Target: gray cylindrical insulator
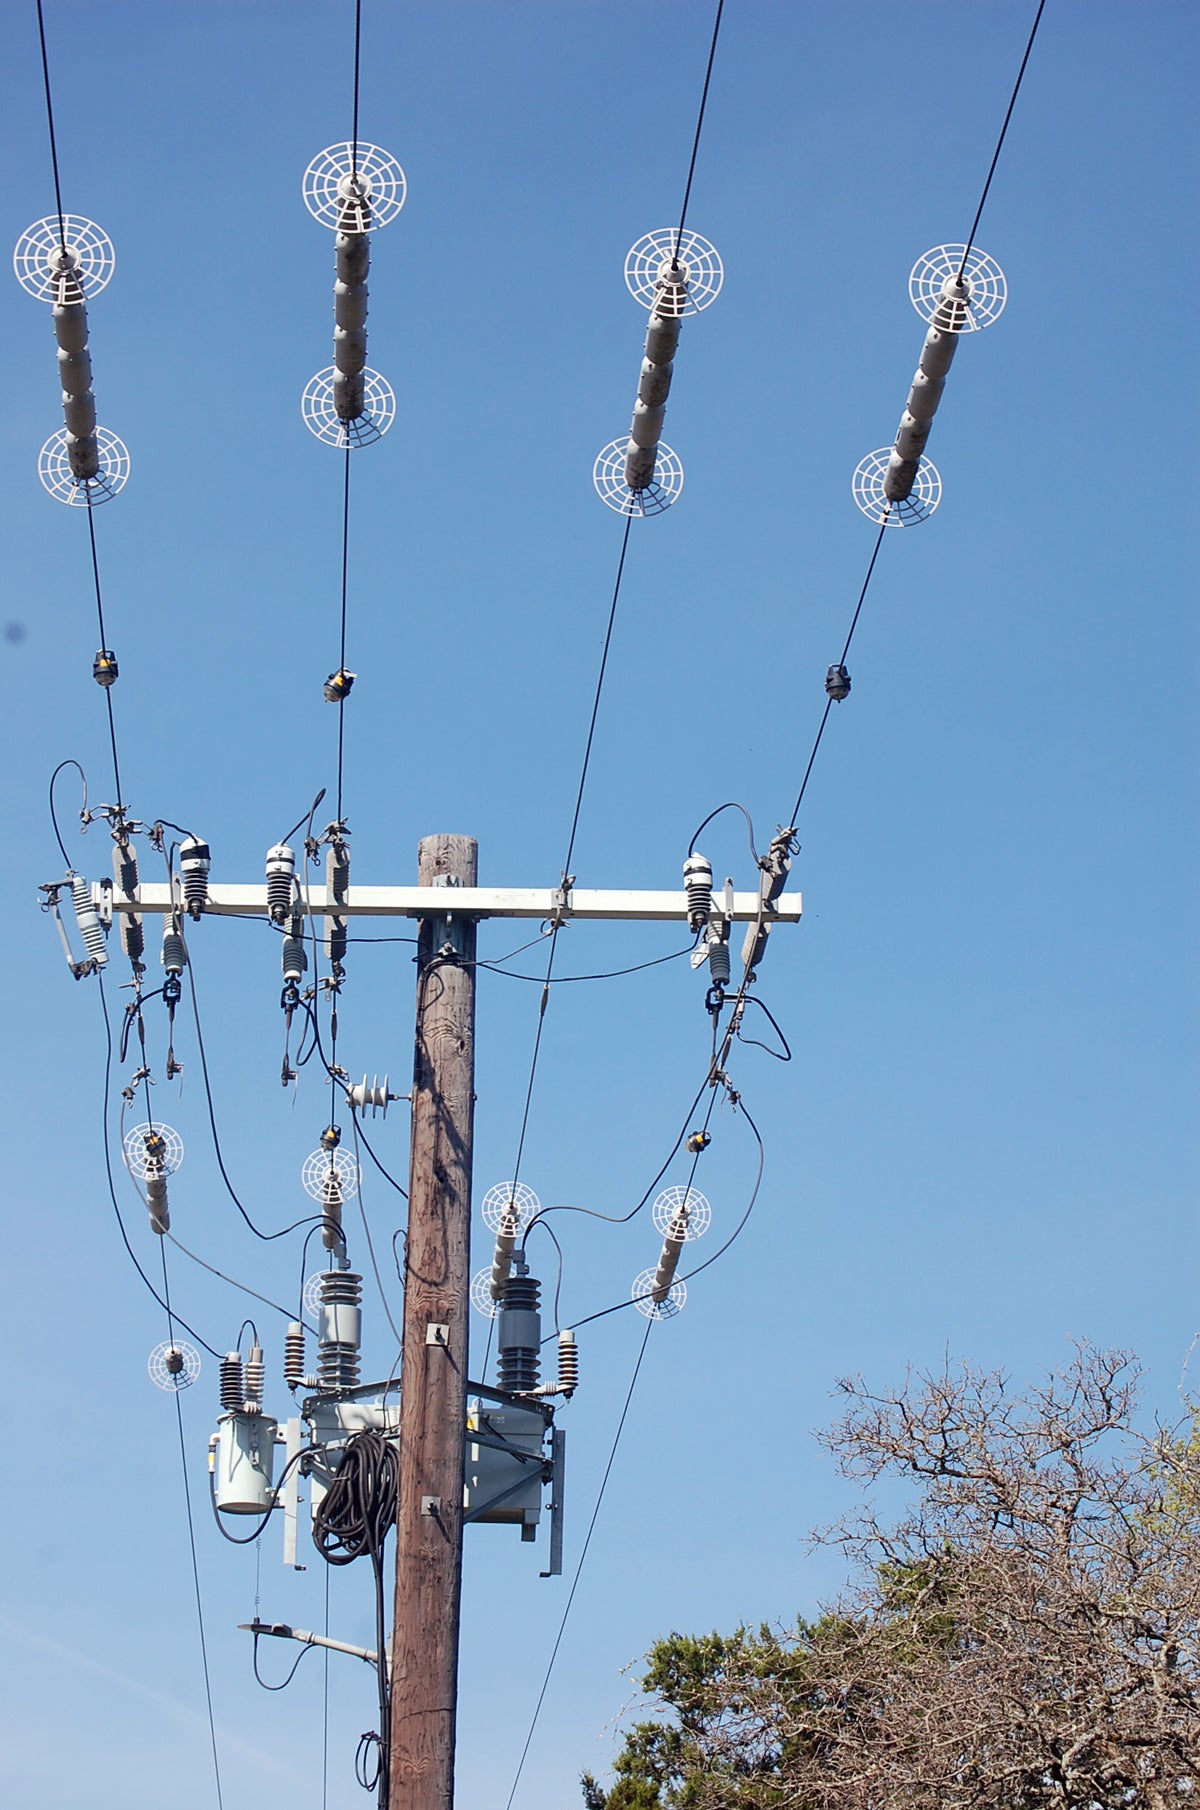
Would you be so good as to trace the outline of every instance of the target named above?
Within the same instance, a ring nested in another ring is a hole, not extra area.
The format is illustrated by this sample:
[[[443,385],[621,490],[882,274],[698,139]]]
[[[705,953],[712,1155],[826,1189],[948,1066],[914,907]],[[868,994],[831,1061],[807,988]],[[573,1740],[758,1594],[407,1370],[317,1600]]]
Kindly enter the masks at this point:
[[[282,970],[285,981],[298,982],[307,969],[308,961],[303,935],[290,934],[283,939],[282,954]]]
[[[301,1322],[289,1323],[285,1336],[284,1357],[283,1367],[285,1384],[290,1390],[299,1387],[303,1380],[305,1369],[305,1328]]]
[[[269,848],[266,859],[267,910],[269,919],[280,924],[291,914],[295,865],[294,850],[283,844]]]
[[[644,348],[645,358],[656,365],[667,365],[672,363],[676,354],[682,324],[678,317],[666,316],[655,313],[650,316]]]
[[[343,1200],[341,1186],[336,1170],[330,1168],[323,1179],[320,1205],[322,1214],[322,1241],[325,1248],[331,1251],[342,1249],[344,1241],[341,1230]]]
[[[502,1212],[497,1231],[490,1281],[490,1291],[492,1299],[498,1302],[503,1300],[507,1283],[510,1276],[513,1252],[520,1225],[516,1209],[510,1206]]]
[[[87,308],[80,303],[73,305],[54,304],[52,311],[56,337],[59,348],[66,352],[77,352],[86,348],[88,341]]]
[[[711,982],[715,986],[725,987],[729,984],[731,973],[730,948],[727,935],[723,936],[710,934],[707,949]]]
[[[932,419],[918,421],[906,411],[901,420],[895,442],[895,451],[902,459],[919,458],[924,450],[931,431]]]
[[[662,406],[649,408],[639,399],[635,404],[631,425],[630,436],[635,445],[644,449],[655,449],[661,437],[665,411]]]
[[[328,1271],[321,1276],[318,1369],[321,1388],[356,1386],[359,1379],[359,1348],[361,1340],[361,1276],[349,1271]]]
[[[208,879],[211,863],[211,852],[208,844],[192,836],[182,843],[179,850],[180,868],[183,880],[185,903],[190,916],[197,920],[203,912],[208,902]]]
[[[540,1372],[541,1323],[539,1310],[540,1283],[530,1276],[510,1276],[497,1319],[498,1362],[500,1387],[515,1393],[525,1393],[537,1388]]]
[[[649,488],[653,481],[657,456],[657,447],[641,448],[631,439],[628,443],[626,453],[625,480],[629,489],[639,491]]]
[[[905,459],[893,450],[884,476],[883,489],[885,497],[892,502],[905,500],[911,493],[915,483],[919,467],[919,459]]]
[[[188,964],[188,958],[185,940],[181,933],[169,927],[169,919],[168,926],[164,931],[160,956],[161,964],[169,974],[181,974]]]
[[[659,1305],[666,1299],[671,1287],[684,1241],[682,1237],[675,1239],[668,1237],[664,1240],[650,1293],[652,1302]]]
[[[166,1177],[160,1173],[148,1175],[145,1182],[146,1194],[152,1231],[161,1237],[169,1231],[170,1221]]]
[[[94,434],[96,423],[96,407],[94,395],[89,391],[79,395],[71,395],[63,391],[63,411],[66,428],[72,435],[81,438]]]
[[[638,392],[638,399],[648,407],[660,407],[665,404],[669,394],[673,373],[673,364],[655,364],[644,358],[641,369]]]
[[[349,329],[362,329],[365,325],[368,309],[368,286],[364,283],[347,283],[339,279],[334,285],[335,311],[335,321],[337,326]]]
[[[72,900],[79,932],[87,954],[98,969],[107,964],[108,958],[104,935],[97,913],[92,903],[90,888],[87,881],[81,876],[75,876],[72,881]]]
[[[237,1351],[228,1353],[220,1362],[219,1377],[220,1405],[226,1411],[241,1412],[246,1391],[245,1386],[242,1359]]]
[[[702,854],[694,853],[687,857],[683,866],[683,875],[689,925],[694,930],[701,930],[708,921],[712,904],[713,874],[710,862]]]
[[[333,381],[333,400],[335,414],[339,420],[350,422],[357,421],[362,417],[365,406],[365,382],[361,371],[356,374],[349,374],[336,370]]]
[[[369,273],[370,251],[370,235],[338,232],[335,241],[335,256],[337,280],[348,285],[364,284]]]
[[[131,843],[127,842],[114,842],[112,859],[114,879],[117,890],[127,899],[136,899],[139,880],[139,874],[136,852]]]
[[[60,348],[57,357],[61,388],[65,395],[82,395],[91,389],[93,380],[90,355],[86,345],[77,349],[67,350]]]
[[[265,1391],[265,1363],[263,1348],[256,1342],[251,1348],[244,1365],[244,1382],[246,1403],[254,1402],[261,1408]]]
[[[918,420],[932,419],[940,402],[945,385],[945,377],[931,377],[919,366],[913,378],[907,405],[907,412]]]
[[[570,1329],[563,1329],[558,1335],[558,1380],[562,1394],[570,1396],[578,1386],[579,1378],[579,1356],[574,1332]]]
[[[73,477],[81,481],[90,481],[98,477],[100,469],[99,444],[94,434],[76,437],[68,431],[66,438],[68,460]]]
[[[953,360],[959,342],[958,335],[940,330],[933,325],[927,332],[919,362],[922,370],[930,377],[945,377]]]
[[[138,914],[122,913],[119,919],[119,930],[122,948],[125,955],[135,965],[140,965],[145,952],[145,938],[142,918]]]
[[[365,328],[354,329],[335,327],[334,336],[334,363],[337,371],[344,375],[355,376],[362,372],[366,363],[367,344]]]

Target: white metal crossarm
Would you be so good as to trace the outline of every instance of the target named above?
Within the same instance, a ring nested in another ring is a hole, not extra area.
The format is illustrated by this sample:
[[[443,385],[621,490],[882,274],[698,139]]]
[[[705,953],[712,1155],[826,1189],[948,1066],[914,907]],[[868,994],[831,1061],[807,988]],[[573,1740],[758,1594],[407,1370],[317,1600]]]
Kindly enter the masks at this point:
[[[340,917],[410,918],[445,917],[477,919],[500,918],[551,921],[557,913],[569,921],[688,922],[687,896],[681,891],[569,890],[565,908],[558,888],[414,887],[352,886],[346,899],[330,904],[324,882],[300,888],[305,914],[321,918],[332,910]],[[92,899],[105,922],[113,912],[163,914],[178,906],[165,883],[141,884],[136,901],[116,894],[109,880],[92,884]],[[267,916],[266,885],[212,884],[209,888],[206,916]],[[801,919],[802,905],[800,894],[781,895],[765,913],[770,922],[795,923]],[[733,894],[732,921],[755,923],[762,908],[758,891]]]

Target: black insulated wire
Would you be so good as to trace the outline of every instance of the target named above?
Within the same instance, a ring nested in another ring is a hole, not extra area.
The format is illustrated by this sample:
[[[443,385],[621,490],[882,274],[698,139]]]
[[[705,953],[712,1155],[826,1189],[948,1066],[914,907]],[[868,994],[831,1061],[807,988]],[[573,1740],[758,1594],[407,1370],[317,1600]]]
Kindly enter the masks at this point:
[[[958,271],[958,279],[961,280],[974,244],[975,238],[993,179],[1045,6],[1047,0],[1040,0],[1036,13],[988,172]]]
[[[43,76],[45,102],[59,233],[61,250],[66,251],[65,223],[62,203],[56,137],[42,0],[36,0],[36,6]],[[101,645],[107,645],[102,639]]]
[[[654,1320],[648,1318],[636,1361],[571,1586],[506,1804],[505,1810],[511,1810],[549,1686],[617,1454],[642,1366]]]
[[[700,142],[724,5],[724,0],[718,0],[708,58],[691,153],[673,256],[673,265],[677,265],[686,219]]]

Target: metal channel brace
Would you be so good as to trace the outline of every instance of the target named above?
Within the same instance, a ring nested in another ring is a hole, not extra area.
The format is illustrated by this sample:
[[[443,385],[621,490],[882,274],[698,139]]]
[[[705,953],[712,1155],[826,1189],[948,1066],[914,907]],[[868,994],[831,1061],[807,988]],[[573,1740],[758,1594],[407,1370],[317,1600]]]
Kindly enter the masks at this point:
[[[544,1577],[561,1575],[563,1544],[563,1484],[565,1468],[565,1432],[553,1425],[553,1406],[471,1382],[464,1448],[463,1520],[469,1522],[519,1525],[523,1541],[534,1541],[542,1513],[543,1489],[550,1485],[550,1561]],[[305,1398],[300,1415],[289,1420],[277,1436],[285,1448],[285,1475],[276,1499],[283,1512],[283,1564],[298,1570],[306,1569],[299,1561],[300,1476],[309,1478],[310,1513],[315,1516],[335,1474],[346,1442],[363,1428],[398,1434],[399,1401],[386,1398],[395,1385],[374,1383],[340,1395]]]

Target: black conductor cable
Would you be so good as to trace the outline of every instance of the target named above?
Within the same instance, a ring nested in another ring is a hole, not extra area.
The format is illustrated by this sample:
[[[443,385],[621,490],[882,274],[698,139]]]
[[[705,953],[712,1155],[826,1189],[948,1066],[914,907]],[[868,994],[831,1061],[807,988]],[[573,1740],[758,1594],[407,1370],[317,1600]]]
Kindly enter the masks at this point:
[[[1039,0],[1038,7],[1004,118],[1002,126],[958,271],[958,279],[960,283],[970,254],[974,247],[975,238],[993,179],[1045,6],[1047,0]]]

